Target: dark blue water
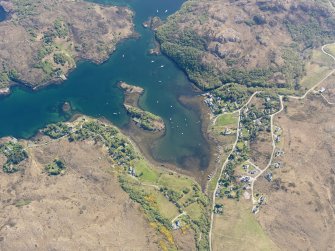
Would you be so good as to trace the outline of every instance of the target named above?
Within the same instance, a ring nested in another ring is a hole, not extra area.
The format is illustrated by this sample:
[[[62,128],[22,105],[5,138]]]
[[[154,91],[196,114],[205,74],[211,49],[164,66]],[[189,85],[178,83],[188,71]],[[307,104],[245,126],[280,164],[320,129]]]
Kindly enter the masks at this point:
[[[6,19],[7,15],[6,11],[4,9],[1,5],[0,7],[0,22],[4,21]]]
[[[0,98],[0,136],[10,135],[26,138],[31,136],[47,124],[68,119],[66,115],[61,110],[61,106],[65,101],[70,102],[75,111],[94,117],[105,117],[121,128],[127,125],[129,119],[123,107],[123,93],[117,86],[117,82],[121,80],[144,88],[145,92],[140,101],[140,105],[145,109],[162,117],[166,124],[166,134],[156,142],[152,154],[156,160],[171,162],[185,168],[185,161],[191,157],[201,164],[192,168],[207,168],[209,155],[208,146],[201,132],[200,115],[191,109],[182,105],[177,99],[182,95],[192,96],[196,94],[192,85],[181,70],[165,56],[152,56],[147,53],[149,49],[154,47],[154,34],[150,31],[143,28],[141,24],[151,16],[158,15],[163,18],[180,8],[183,0],[131,0],[133,1],[116,2],[121,5],[126,5],[134,10],[136,31],[142,36],[138,39],[133,39],[122,42],[108,61],[101,65],[97,65],[87,62],[80,63],[77,68],[69,75],[68,80],[60,85],[53,85],[35,92],[21,87],[14,87],[10,96]],[[93,1],[110,5],[113,1]]]

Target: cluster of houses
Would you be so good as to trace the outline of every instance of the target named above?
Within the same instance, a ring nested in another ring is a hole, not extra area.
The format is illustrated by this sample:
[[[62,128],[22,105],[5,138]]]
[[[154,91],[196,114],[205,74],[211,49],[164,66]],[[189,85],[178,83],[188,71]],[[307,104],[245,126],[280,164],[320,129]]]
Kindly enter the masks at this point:
[[[240,182],[243,183],[242,189],[246,191],[247,190],[251,189],[251,183],[253,179],[252,177],[248,176],[241,176],[239,179]]]
[[[245,170],[244,171],[251,175],[254,175],[258,173],[258,170],[255,169],[249,170],[250,166],[249,164],[245,164],[241,167]]]
[[[134,177],[136,176],[136,174],[135,167],[131,167],[131,165],[128,169],[128,174]]]
[[[219,108],[217,104],[215,104],[215,100],[219,98],[216,98],[213,94],[209,93],[206,93],[202,95],[205,97],[204,101],[209,108],[210,108],[213,113],[215,113]]]
[[[232,198],[234,197],[230,194],[235,190],[236,190],[236,187],[234,185],[230,185],[224,189],[224,194],[221,194],[221,191],[224,186],[225,188],[225,184],[220,181],[219,180],[219,185],[215,193],[215,197],[221,197],[223,195],[227,196],[228,198]]]
[[[240,178],[240,182],[245,183],[250,183],[252,178],[249,176],[243,176],[241,177]]]
[[[204,101],[206,105],[210,108],[211,112],[215,114],[219,113],[223,113],[227,111],[227,108],[222,106],[224,106],[224,104],[221,98],[216,96],[209,92],[201,95],[204,97]],[[235,103],[234,105],[236,109],[238,106],[236,102]]]
[[[272,114],[278,111],[279,109],[279,104],[280,104],[278,99],[267,97],[265,99],[265,106],[267,107],[269,107],[264,109],[264,113],[270,115],[268,114]]]

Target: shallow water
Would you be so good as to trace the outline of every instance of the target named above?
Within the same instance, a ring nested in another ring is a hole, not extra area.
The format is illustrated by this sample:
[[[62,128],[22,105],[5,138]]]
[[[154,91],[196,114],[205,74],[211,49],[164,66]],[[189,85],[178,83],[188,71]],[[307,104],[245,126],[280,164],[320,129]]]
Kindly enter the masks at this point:
[[[207,168],[209,156],[209,147],[201,132],[200,115],[193,110],[182,105],[177,99],[182,95],[193,96],[197,94],[185,75],[173,62],[163,55],[159,56],[152,56],[147,53],[149,49],[154,47],[154,36],[152,32],[143,28],[142,23],[147,20],[149,16],[157,15],[163,18],[180,8],[183,1],[179,0],[133,0],[131,1],[116,2],[120,5],[127,5],[135,11],[135,17],[136,31],[142,36],[138,39],[131,39],[121,43],[108,61],[101,65],[97,65],[87,62],[83,62],[69,75],[68,80],[60,85],[52,85],[38,91],[34,92],[26,88],[14,87],[10,96],[0,98],[0,136],[10,135],[26,138],[36,133],[38,129],[52,122],[64,121],[69,118],[61,110],[61,106],[65,101],[69,102],[76,112],[96,117],[105,117],[121,128],[127,125],[129,119],[122,105],[123,101],[123,93],[117,86],[117,82],[121,80],[144,88],[145,92],[140,101],[141,107],[162,117],[166,124],[166,134],[156,142],[152,153],[154,158],[159,161],[170,162],[183,168],[188,159],[197,164],[193,169],[203,169]],[[109,5],[113,1],[93,1]]]

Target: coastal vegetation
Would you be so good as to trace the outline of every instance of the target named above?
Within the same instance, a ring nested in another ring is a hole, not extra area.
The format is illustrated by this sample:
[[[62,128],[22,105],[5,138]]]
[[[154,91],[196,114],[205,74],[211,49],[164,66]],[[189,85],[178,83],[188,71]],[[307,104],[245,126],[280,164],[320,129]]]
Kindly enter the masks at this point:
[[[130,177],[133,175],[120,175],[120,182],[123,189],[129,194],[132,199],[141,204],[149,220],[156,229],[160,232],[167,233],[178,230],[179,228],[172,230],[175,223],[170,221],[179,214],[178,220],[182,231],[186,230],[189,226],[195,233],[195,241],[198,250],[204,250],[208,249],[208,236],[209,224],[207,212],[208,205],[208,199],[201,191],[200,186],[190,179],[179,175],[151,167],[147,162],[141,163],[142,168],[134,168],[136,170],[135,179]],[[167,240],[166,244],[172,248],[176,248],[173,238],[166,234]],[[144,170],[143,165],[146,165]]]
[[[3,171],[6,173],[14,173],[18,171],[19,171],[19,169],[18,165],[23,161],[28,158],[28,154],[27,153],[24,149],[22,145],[13,141],[9,141],[0,145],[0,154],[2,154],[6,157],[6,161],[4,165],[3,166]]]
[[[93,141],[96,145],[100,145],[105,149],[109,156],[112,164],[113,171],[117,172],[122,189],[127,192],[132,200],[140,204],[142,209],[151,225],[154,229],[164,237],[161,241],[161,245],[165,246],[171,249],[176,249],[176,244],[173,235],[173,231],[188,231],[188,227],[194,231],[194,242],[198,250],[208,250],[208,235],[209,227],[208,212],[209,202],[207,197],[201,190],[200,186],[190,178],[173,172],[155,167],[142,157],[138,151],[126,137],[121,134],[119,130],[112,126],[90,118],[84,117],[73,122],[71,126],[73,129],[67,137],[70,142],[78,142]],[[63,162],[57,159],[50,164],[46,166],[45,171],[51,175],[57,175],[64,172],[65,166]],[[57,124],[57,128],[63,128],[62,124]]]
[[[111,126],[106,125],[98,121],[91,120],[86,122],[82,123],[79,128],[75,128],[74,132],[69,135],[69,141],[75,141],[92,140],[97,143],[100,142],[106,147],[111,158],[117,165],[123,166],[127,166],[131,165],[132,161],[138,158],[138,155],[135,151],[131,143],[115,128]]]
[[[4,88],[8,86],[8,85],[11,81],[15,81],[17,80],[19,76],[17,71],[14,69],[8,69],[4,68],[2,72],[0,72],[0,88]]]
[[[19,144],[25,147],[29,153],[29,161],[23,161],[19,165],[21,172],[16,175],[1,174],[2,198],[1,208],[3,217],[11,220],[22,230],[21,235],[28,239],[37,237],[36,242],[23,244],[25,248],[31,250],[42,245],[46,239],[50,246],[65,246],[73,250],[79,246],[84,250],[92,248],[99,250],[103,241],[104,246],[120,249],[131,249],[135,247],[144,250],[159,250],[160,241],[165,242],[165,236],[152,227],[147,220],[141,205],[131,200],[126,192],[122,190],[117,178],[119,172],[124,172],[122,167],[113,163],[105,146],[99,140],[95,145],[91,138],[82,141],[70,142],[65,137],[55,140],[38,134],[33,138],[26,140],[20,140]],[[13,234],[2,227],[1,234],[4,238],[0,245],[6,250],[22,250],[22,244],[11,240],[17,238],[17,232]],[[53,224],[52,229],[47,227],[43,229],[44,240],[39,239],[40,234],[30,230],[32,225],[36,226]],[[67,124],[78,130],[84,121],[76,121]],[[15,138],[2,138],[0,142],[7,145],[10,140],[16,144]],[[1,147],[0,162],[1,167],[6,160],[6,156],[2,154],[3,148]],[[159,229],[170,238],[174,231],[163,229]],[[56,234],[63,239],[62,243],[54,239]],[[187,230],[188,236],[192,236],[192,230]],[[121,241],[115,241],[112,236],[116,236]],[[59,219],[58,223],[54,224],[54,218]],[[87,224],[91,225],[90,229],[86,229]],[[72,233],[76,233],[77,237],[73,238]],[[25,215],[28,209],[30,216]],[[90,236],[88,243],[86,236]],[[70,231],[61,232],[65,229]],[[96,220],[100,221],[98,226]]]
[[[145,111],[137,107],[134,107],[129,105],[125,105],[127,112],[135,123],[140,127],[144,129],[144,130],[153,131],[160,131],[164,129],[165,127],[163,120],[160,117],[153,114],[147,111]]]
[[[251,89],[246,87],[246,86],[235,84],[230,84],[216,89],[211,92],[212,97],[209,98],[211,98],[209,104],[213,113],[215,114],[219,114],[223,112],[232,112],[239,109],[239,108],[243,106],[251,95],[255,90],[256,89]]]
[[[60,138],[70,133],[71,129],[67,124],[60,122],[59,123],[47,125],[46,128],[45,128],[41,130],[42,132],[43,133],[51,138],[56,139]]]

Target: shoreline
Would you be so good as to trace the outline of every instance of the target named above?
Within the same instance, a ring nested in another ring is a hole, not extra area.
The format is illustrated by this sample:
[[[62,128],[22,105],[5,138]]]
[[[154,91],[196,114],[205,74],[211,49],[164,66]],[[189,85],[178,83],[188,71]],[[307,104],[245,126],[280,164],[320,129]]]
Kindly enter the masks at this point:
[[[75,58],[75,65],[73,68],[69,69],[69,71],[63,75],[66,78],[59,77],[50,79],[49,81],[45,82],[42,83],[35,86],[30,83],[26,82],[22,80],[11,80],[9,85],[7,86],[9,87],[0,88],[0,98],[3,97],[8,96],[12,94],[12,89],[16,87],[21,88],[25,88],[30,91],[35,92],[48,87],[49,86],[58,85],[62,85],[68,78],[71,73],[76,70],[78,66],[76,65],[87,62],[90,63],[97,65],[101,65],[108,61],[116,50],[117,50],[117,46],[121,44],[123,42],[132,39],[138,39],[142,36],[136,31],[135,30],[135,26],[133,26],[131,31],[132,33],[129,37],[122,39],[115,44],[115,46],[108,55],[100,60],[92,60],[84,58],[78,57]]]
[[[200,114],[201,132],[204,139],[208,145],[208,150],[209,154],[208,155],[209,159],[208,160],[208,164],[207,168],[199,172],[199,178],[201,178],[199,181],[204,191],[205,190],[209,181],[207,178],[208,175],[216,171],[217,167],[216,159],[215,157],[217,153],[217,149],[218,143],[210,138],[210,134],[208,132],[208,128],[212,121],[212,115],[210,111],[203,101],[201,96],[188,97],[189,96],[181,96],[179,99],[180,102],[187,107],[190,106],[194,107],[197,113]]]

